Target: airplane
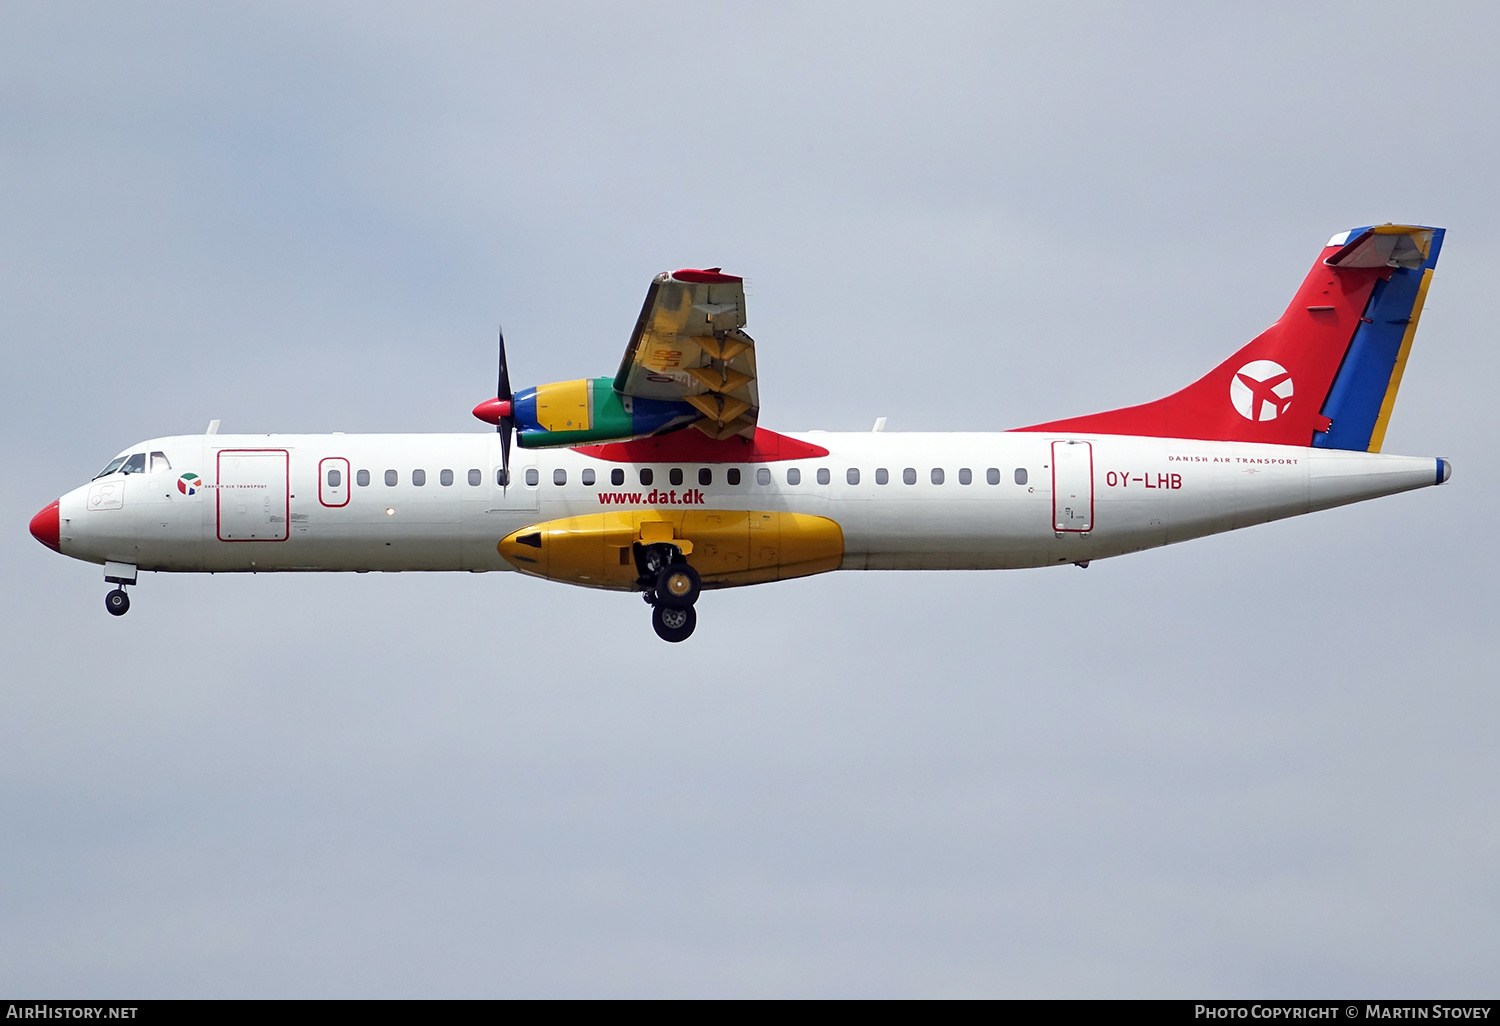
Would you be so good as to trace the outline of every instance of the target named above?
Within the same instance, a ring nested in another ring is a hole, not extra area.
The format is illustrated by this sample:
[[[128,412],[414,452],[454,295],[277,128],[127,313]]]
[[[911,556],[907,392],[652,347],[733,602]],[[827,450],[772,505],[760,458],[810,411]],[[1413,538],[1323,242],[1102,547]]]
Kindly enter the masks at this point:
[[[995,569],[1074,565],[1445,482],[1452,472],[1446,459],[1380,454],[1445,230],[1387,223],[1339,232],[1324,246],[1280,319],[1199,380],[1155,402],[994,433],[899,433],[882,431],[777,433],[761,427],[754,340],[747,334],[743,280],[716,268],[665,271],[653,279],[617,374],[512,390],[501,333],[497,393],[472,410],[496,432],[440,434],[219,434],[214,420],[204,434],[151,439],[126,447],[91,480],[42,509],[29,523],[34,538],[63,555],[104,566],[107,611],[122,616],[140,572],[417,571],[510,571],[567,584],[643,594],[659,638],[680,643],[694,632],[700,593],[840,570]]]

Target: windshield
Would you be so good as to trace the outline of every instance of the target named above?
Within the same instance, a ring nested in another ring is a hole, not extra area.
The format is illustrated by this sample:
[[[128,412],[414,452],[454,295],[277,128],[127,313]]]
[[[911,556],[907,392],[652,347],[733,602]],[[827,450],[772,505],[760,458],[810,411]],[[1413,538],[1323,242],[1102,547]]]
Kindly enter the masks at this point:
[[[111,474],[117,471],[125,462],[129,456],[121,456],[110,462],[105,468],[95,475],[94,480]]]
[[[146,469],[146,453],[136,453],[131,456],[122,468],[121,472],[126,474],[139,473],[144,473]]]

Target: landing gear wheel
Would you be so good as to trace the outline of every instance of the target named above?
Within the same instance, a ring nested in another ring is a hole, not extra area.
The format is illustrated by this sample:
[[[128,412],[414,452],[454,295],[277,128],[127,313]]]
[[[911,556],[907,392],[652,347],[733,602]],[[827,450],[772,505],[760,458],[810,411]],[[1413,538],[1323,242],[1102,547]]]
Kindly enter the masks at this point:
[[[105,600],[106,609],[111,614],[117,616],[124,615],[130,609],[130,601],[127,594],[123,588],[117,588],[107,594]]]
[[[662,568],[658,575],[655,589],[658,606],[679,610],[688,609],[694,605],[701,590],[701,581],[697,572],[688,563],[675,563]]]
[[[696,612],[691,606],[680,609],[658,606],[653,610],[652,621],[653,627],[660,638],[668,642],[675,643],[686,640],[693,632],[696,625]]]

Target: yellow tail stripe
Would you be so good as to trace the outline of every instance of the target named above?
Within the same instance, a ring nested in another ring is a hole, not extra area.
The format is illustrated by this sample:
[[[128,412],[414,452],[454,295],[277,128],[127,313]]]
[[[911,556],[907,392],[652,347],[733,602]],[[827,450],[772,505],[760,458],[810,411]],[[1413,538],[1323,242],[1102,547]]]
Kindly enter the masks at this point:
[[[1424,272],[1415,297],[1410,317],[1372,434],[1368,451],[1374,453],[1380,452],[1411,348],[1434,269],[1429,268]]]

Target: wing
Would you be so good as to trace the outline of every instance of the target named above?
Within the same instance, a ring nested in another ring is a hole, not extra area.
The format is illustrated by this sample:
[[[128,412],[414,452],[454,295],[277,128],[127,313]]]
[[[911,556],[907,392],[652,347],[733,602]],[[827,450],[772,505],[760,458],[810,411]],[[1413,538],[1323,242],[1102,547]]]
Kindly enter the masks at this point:
[[[653,280],[613,388],[623,396],[688,402],[703,415],[693,426],[714,438],[754,434],[759,410],[753,340],[742,330],[745,323],[743,279],[713,269],[685,269],[660,274]]]

